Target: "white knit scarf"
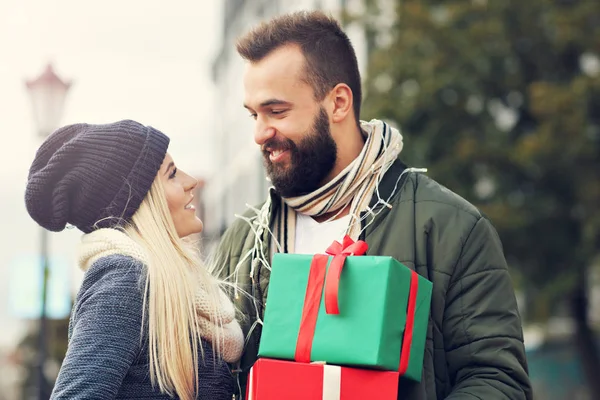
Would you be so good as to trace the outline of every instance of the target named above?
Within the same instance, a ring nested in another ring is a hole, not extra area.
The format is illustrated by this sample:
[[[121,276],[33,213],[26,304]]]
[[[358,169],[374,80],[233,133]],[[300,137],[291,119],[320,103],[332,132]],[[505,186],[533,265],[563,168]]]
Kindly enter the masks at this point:
[[[372,120],[368,122],[361,121],[361,130],[366,139],[364,147],[357,158],[327,184],[306,195],[290,198],[283,198],[275,220],[274,233],[278,246],[277,251],[288,253],[294,252],[296,212],[311,216],[319,216],[330,212],[341,211],[349,204],[351,219],[346,233],[356,241],[359,237],[361,229],[360,213],[366,210],[376,189],[384,174],[397,158],[403,147],[403,138],[398,130],[379,120]]]
[[[219,289],[220,301],[217,316],[212,316],[208,297],[204,291],[199,291],[196,297],[196,307],[201,336],[212,343],[218,337],[221,343],[220,350],[222,358],[227,362],[236,362],[240,358],[244,343],[242,331],[235,317],[235,310],[231,302],[225,293]],[[78,254],[78,260],[79,266],[83,271],[87,271],[93,263],[103,257],[116,254],[132,257],[147,266],[149,258],[144,248],[123,232],[118,230],[105,228],[83,235]],[[222,321],[222,328],[215,325],[214,320]],[[221,333],[217,336],[217,329],[221,329]]]

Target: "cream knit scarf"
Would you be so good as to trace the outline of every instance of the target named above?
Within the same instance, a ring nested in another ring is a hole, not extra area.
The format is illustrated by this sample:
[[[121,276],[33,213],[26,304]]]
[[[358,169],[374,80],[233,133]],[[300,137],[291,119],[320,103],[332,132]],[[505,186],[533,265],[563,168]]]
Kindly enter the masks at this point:
[[[242,330],[235,318],[235,310],[230,300],[223,291],[219,289],[220,297],[220,305],[217,316],[212,320],[221,320],[223,325],[221,334],[217,336],[217,329],[221,329],[212,322],[207,295],[201,290],[196,296],[196,307],[201,336],[212,343],[218,337],[221,342],[221,355],[224,361],[232,363],[240,359],[244,344]],[[136,242],[123,232],[115,229],[100,229],[83,236],[79,249],[78,259],[79,267],[86,272],[93,263],[103,257],[116,254],[129,256],[147,265],[148,257],[143,247]]]
[[[351,220],[346,233],[355,240],[360,236],[361,227],[360,213],[367,210],[372,197],[385,173],[397,158],[403,147],[402,134],[381,120],[372,120],[368,122],[361,121],[361,130],[366,139],[364,147],[358,157],[351,163],[330,182],[311,193],[301,196],[283,199],[275,220],[274,235],[278,252],[294,253],[296,212],[311,216],[317,216],[336,211],[341,211],[350,203],[350,210]]]

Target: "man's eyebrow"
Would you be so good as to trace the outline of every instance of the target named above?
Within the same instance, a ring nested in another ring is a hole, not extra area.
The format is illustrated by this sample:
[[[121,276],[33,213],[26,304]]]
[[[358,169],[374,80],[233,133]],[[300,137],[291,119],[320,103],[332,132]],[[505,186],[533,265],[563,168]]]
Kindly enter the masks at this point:
[[[260,103],[259,107],[262,108],[274,105],[287,105],[291,104],[287,101],[279,99],[273,98],[274,99],[269,99],[264,101]],[[244,107],[247,109],[251,109],[251,107],[244,103]]]

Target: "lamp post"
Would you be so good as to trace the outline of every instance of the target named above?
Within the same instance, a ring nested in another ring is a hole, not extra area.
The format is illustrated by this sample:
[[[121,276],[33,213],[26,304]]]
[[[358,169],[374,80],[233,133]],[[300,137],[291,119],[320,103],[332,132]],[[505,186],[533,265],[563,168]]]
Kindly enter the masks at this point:
[[[26,86],[32,103],[34,118],[37,130],[37,135],[42,138],[46,137],[58,127],[62,114],[67,93],[71,82],[65,82],[57,76],[50,64],[48,64],[42,74],[35,79],[26,81]],[[40,260],[41,258],[42,280],[41,307],[39,321],[39,334],[37,371],[38,399],[48,399],[47,386],[44,370],[46,358],[47,310],[47,292],[49,267],[48,258],[48,231],[41,227]]]

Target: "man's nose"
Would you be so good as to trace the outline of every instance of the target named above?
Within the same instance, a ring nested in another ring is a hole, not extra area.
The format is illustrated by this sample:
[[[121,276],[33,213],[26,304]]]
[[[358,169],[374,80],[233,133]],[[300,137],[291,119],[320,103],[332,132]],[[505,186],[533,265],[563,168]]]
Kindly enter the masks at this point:
[[[276,132],[274,128],[261,119],[257,118],[254,135],[254,139],[256,143],[260,146],[264,145],[267,141],[274,137]]]

